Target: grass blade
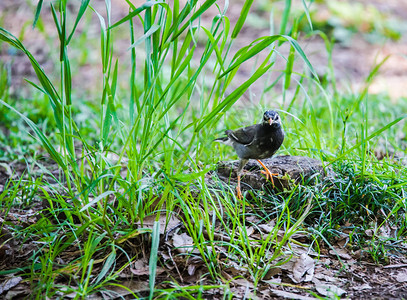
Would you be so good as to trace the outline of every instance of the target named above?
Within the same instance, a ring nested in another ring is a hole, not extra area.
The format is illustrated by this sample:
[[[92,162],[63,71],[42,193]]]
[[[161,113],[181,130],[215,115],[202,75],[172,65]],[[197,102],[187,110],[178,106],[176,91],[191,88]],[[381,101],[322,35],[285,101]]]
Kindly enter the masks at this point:
[[[229,109],[240,97],[250,86],[253,83],[260,77],[270,69],[274,62],[267,64],[268,60],[272,53],[270,53],[266,60],[263,63],[250,78],[235,90],[227,97],[206,116],[203,119],[196,128],[195,132],[199,131],[218,114],[222,111]]]
[[[238,20],[237,21],[231,36],[232,39],[235,39],[241,30],[246,20],[248,14],[250,10],[253,0],[246,0],[242,8],[242,10]]]
[[[273,35],[275,36],[262,37],[256,40],[249,45],[243,48],[237,52],[232,60],[233,64],[223,73],[217,78],[219,79],[226,75],[233,70],[238,67],[244,62],[251,58],[269,46],[274,42],[278,40],[281,41],[288,41],[295,50],[300,56],[316,79],[319,82],[318,76],[316,72],[309,61],[304,52],[296,40],[289,36],[283,35]]]
[[[309,13],[309,9],[305,1],[306,0],[302,0],[302,2],[304,9],[308,22],[309,26],[310,26],[310,30],[313,31],[313,26],[311,18]],[[313,0],[311,0],[311,1],[310,5],[311,4]]]
[[[210,31],[203,27],[201,27],[207,35],[209,39],[210,43],[211,42],[214,49],[220,66],[223,71],[224,71],[223,61],[221,53],[218,46],[217,45],[218,42],[221,37],[221,35],[220,34],[216,40]]]
[[[280,26],[280,35],[282,35],[286,34],[286,29],[291,8],[291,0],[286,0],[285,3],[285,7],[284,9],[282,18]]]
[[[32,27],[33,29],[35,28],[40,15],[40,13],[42,8],[43,0],[39,0],[37,6],[35,15]]]
[[[109,30],[131,19],[139,14],[143,11],[152,7],[155,5],[161,5],[166,6],[167,4],[163,1],[158,0],[156,1],[149,1],[145,3],[135,10],[130,13],[125,17],[120,20],[109,27],[108,30]]]
[[[107,258],[97,278],[96,279],[95,284],[97,284],[104,278],[108,271],[112,269],[113,270],[115,264],[116,258],[116,252],[114,248],[113,249],[113,250]]]
[[[129,47],[129,49],[130,49],[134,48],[143,42],[152,35],[158,30],[162,27],[161,26],[156,24],[153,24],[143,36],[142,36]]]
[[[90,0],[82,0],[81,3],[81,5],[72,30],[66,42],[66,45],[68,45],[76,30],[78,24],[80,20],[84,14],[89,4]]]
[[[192,22],[199,17],[217,1],[215,0],[208,0],[204,2],[200,7],[191,17],[181,28],[182,29],[177,30],[173,37],[171,41],[173,41],[186,30],[187,27],[191,25]]]
[[[155,221],[153,226],[152,233],[152,243],[150,256],[149,263],[149,287],[150,291],[149,298],[150,300],[153,299],[155,284],[157,267],[158,255],[158,249],[160,237],[160,223],[159,221]]]
[[[359,147],[364,143],[379,135],[384,131],[390,128],[401,121],[407,117],[407,114],[404,115],[396,119],[385,126],[377,130],[371,134],[363,140],[356,144],[352,147],[343,153],[335,159],[328,164],[330,165],[342,158],[346,155],[353,151],[355,149]]]

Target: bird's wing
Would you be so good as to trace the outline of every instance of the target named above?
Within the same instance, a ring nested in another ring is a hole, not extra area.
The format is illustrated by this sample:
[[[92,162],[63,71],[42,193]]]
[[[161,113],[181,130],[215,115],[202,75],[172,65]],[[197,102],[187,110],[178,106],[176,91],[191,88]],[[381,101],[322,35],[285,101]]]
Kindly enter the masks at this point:
[[[257,129],[257,125],[253,125],[247,127],[235,130],[227,130],[226,133],[228,137],[233,139],[237,142],[243,144],[248,145],[253,142],[256,136]]]

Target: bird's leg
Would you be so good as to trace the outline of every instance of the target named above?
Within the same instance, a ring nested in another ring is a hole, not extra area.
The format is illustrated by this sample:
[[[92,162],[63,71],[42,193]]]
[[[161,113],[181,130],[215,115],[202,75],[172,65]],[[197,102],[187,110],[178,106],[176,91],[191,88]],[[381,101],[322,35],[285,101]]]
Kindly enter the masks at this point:
[[[237,193],[237,197],[240,199],[244,198],[243,197],[240,187],[240,184],[242,171],[244,167],[248,161],[247,159],[240,159],[240,160],[237,172],[237,188],[236,186]]]
[[[238,173],[237,180],[237,185],[236,189],[237,191],[237,195],[238,199],[242,199],[243,197],[242,192],[241,194],[240,183],[240,179],[241,175],[239,174]]]
[[[280,174],[276,173],[271,173],[269,169],[259,160],[257,160],[261,165],[261,166],[265,169],[260,172],[266,175],[266,179],[271,181],[271,182],[274,188],[275,185],[274,184],[273,177],[271,176],[276,176]]]

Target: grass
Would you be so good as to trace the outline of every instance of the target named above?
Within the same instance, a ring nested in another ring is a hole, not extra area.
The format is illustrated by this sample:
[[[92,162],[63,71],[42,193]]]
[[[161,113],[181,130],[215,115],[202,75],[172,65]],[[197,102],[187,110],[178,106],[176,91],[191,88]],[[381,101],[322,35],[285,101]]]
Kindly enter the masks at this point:
[[[308,20],[303,17],[299,25],[304,31],[321,30],[328,34],[338,42],[346,45],[350,45],[353,36],[360,34],[366,40],[372,43],[381,43],[387,39],[398,40],[402,37],[403,29],[406,25],[401,19],[368,3],[352,2],[335,1],[321,1],[310,7],[309,15],[312,20],[312,26],[310,26]],[[297,15],[302,15],[302,11],[298,9]],[[359,18],[361,14],[365,14],[363,18]]]
[[[128,1],[130,13],[119,21],[112,23],[110,2],[106,0],[106,10],[102,12],[85,1],[72,13],[63,0],[47,8],[38,5],[33,24],[40,24],[43,14],[51,15],[59,39],[58,58],[59,76],[50,77],[20,40],[5,29],[0,28],[1,47],[15,47],[28,57],[37,75],[37,81],[31,81],[35,112],[25,99],[13,99],[5,89],[1,98],[2,127],[11,129],[8,134],[0,136],[2,160],[7,164],[13,159],[24,160],[28,169],[8,181],[0,195],[1,216],[5,219],[19,210],[42,204],[33,220],[20,225],[8,221],[0,227],[13,233],[13,240],[23,243],[33,241],[37,245],[27,260],[17,267],[0,271],[0,275],[12,274],[21,276],[30,283],[30,291],[38,299],[70,294],[79,299],[97,293],[115,294],[114,286],[129,290],[119,277],[142,258],[149,260],[148,291],[130,291],[133,297],[164,298],[205,298],[206,291],[218,289],[233,297],[229,284],[244,274],[255,287],[260,286],[270,270],[291,259],[295,254],[291,247],[294,233],[311,234],[314,248],[332,247],[331,242],[341,233],[351,231],[352,247],[365,249],[375,262],[382,262],[406,235],[405,169],[401,162],[389,157],[379,161],[371,154],[381,145],[405,153],[397,139],[403,119],[404,103],[389,107],[387,96],[369,96],[367,87],[382,65],[374,66],[363,91],[352,94],[339,92],[334,77],[320,83],[297,39],[296,20],[291,20],[291,1],[286,1],[279,34],[259,38],[239,49],[234,46],[245,23],[252,1],[246,1],[236,23],[229,21],[227,10],[208,0],[200,6],[191,0],[184,7],[176,0],[171,6],[163,2],[150,1],[137,8]],[[242,112],[238,101],[259,79],[265,80],[259,106],[281,109],[287,138],[280,153],[311,156],[326,162],[335,174],[318,180],[316,185],[299,185],[291,190],[268,194],[253,190],[253,200],[235,198],[233,187],[227,187],[212,174],[213,186],[207,183],[206,177],[219,159],[233,159],[231,151],[212,144],[212,139],[226,128],[237,127],[261,116],[262,110],[256,104]],[[76,27],[84,20],[90,20],[92,15],[97,17],[99,28],[100,90],[91,98],[98,99],[93,103],[85,103],[73,82],[77,67],[70,54],[75,48],[84,49],[80,41],[86,40],[86,30],[80,35]],[[183,223],[182,231],[192,238],[192,244],[183,244],[181,253],[165,260],[162,237],[167,222],[173,216]],[[272,71],[284,45],[290,50],[278,85],[265,75]],[[120,62],[116,55],[116,34],[122,38],[120,30],[126,31],[127,58]],[[188,266],[201,270],[199,279],[192,284],[182,283],[182,276],[188,275]],[[239,70],[251,62],[253,69],[241,85],[235,85]],[[175,267],[170,280],[160,277],[158,268],[172,263]],[[254,239],[250,232],[266,224],[274,224],[266,234]],[[379,230],[387,226],[398,228],[395,236],[380,236]],[[6,84],[7,70],[1,65],[0,85]],[[269,103],[277,94],[283,94],[283,102]],[[303,73],[293,71],[299,63],[303,66]],[[330,40],[324,36],[328,51],[332,51]],[[306,7],[302,18],[310,18]],[[215,9],[219,15],[212,16],[209,9]],[[373,239],[366,231],[374,230]],[[212,23],[203,23],[208,16]]]

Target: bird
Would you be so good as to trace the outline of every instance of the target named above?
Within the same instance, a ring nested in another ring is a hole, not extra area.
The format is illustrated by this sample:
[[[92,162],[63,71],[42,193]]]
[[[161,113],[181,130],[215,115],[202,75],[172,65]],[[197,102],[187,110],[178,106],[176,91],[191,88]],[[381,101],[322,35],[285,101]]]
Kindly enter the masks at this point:
[[[214,142],[220,142],[233,147],[239,158],[239,163],[237,171],[237,198],[242,199],[242,195],[240,187],[240,180],[242,173],[244,167],[250,159],[256,159],[265,170],[266,171],[262,171],[274,186],[272,176],[277,174],[272,174],[270,171],[260,160],[272,157],[282,144],[285,136],[282,126],[281,118],[277,112],[273,110],[267,110],[263,115],[263,119],[261,123],[234,130],[225,130],[225,137],[216,138]]]

